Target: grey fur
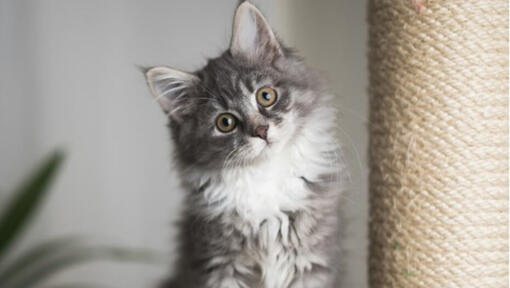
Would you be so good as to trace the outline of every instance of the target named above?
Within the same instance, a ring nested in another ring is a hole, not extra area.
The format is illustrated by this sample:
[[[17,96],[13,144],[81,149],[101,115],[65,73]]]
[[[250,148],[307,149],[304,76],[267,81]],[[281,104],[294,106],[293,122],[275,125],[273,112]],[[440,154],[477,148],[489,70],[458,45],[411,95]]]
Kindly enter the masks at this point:
[[[282,221],[271,218],[265,219],[255,228],[234,209],[215,214],[209,211],[221,204],[203,199],[209,188],[230,183],[220,183],[223,178],[214,176],[198,179],[195,175],[212,175],[225,169],[242,169],[264,159],[247,159],[234,163],[234,167],[225,167],[225,162],[230,152],[246,145],[256,126],[264,124],[279,126],[288,113],[296,113],[294,139],[309,127],[310,115],[330,104],[327,92],[318,74],[309,69],[295,53],[274,40],[263,19],[257,18],[257,53],[248,55],[242,51],[231,48],[218,57],[210,60],[204,68],[191,74],[184,80],[179,77],[148,79],[158,97],[166,97],[169,104],[163,108],[169,115],[169,126],[175,147],[175,156],[182,178],[183,186],[187,191],[184,213],[180,227],[180,255],[176,263],[176,274],[161,287],[171,288],[222,287],[263,287],[267,288],[336,287],[340,257],[339,240],[339,173],[341,164],[335,156],[335,149],[316,147],[335,169],[320,175],[299,175],[295,178],[308,190],[305,209],[285,210],[280,211],[290,223],[284,232]],[[264,279],[263,259],[269,252],[268,246],[276,245],[282,252],[276,257],[287,257],[292,269],[285,270],[289,278],[281,280],[283,287],[268,287]],[[278,101],[269,109],[259,106],[256,116],[250,109],[251,99],[242,95],[253,94],[262,82],[278,89]],[[218,135],[215,131],[215,118],[224,111],[234,111],[240,120],[234,132]],[[264,231],[271,231],[264,227],[279,222],[279,233],[272,244]],[[334,134],[334,123],[328,123],[326,133]],[[251,17],[261,17],[256,13]]]

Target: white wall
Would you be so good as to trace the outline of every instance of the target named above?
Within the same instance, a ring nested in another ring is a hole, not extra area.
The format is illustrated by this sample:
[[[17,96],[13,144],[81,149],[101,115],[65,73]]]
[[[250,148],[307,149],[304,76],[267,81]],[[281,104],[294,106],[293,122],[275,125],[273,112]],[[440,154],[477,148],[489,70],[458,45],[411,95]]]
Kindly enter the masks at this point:
[[[207,57],[215,56],[227,46],[236,0],[209,1],[185,0],[138,1],[134,0],[60,0],[28,1],[0,0],[0,191],[12,188],[38,159],[55,147],[64,147],[68,153],[67,162],[50,196],[35,220],[35,225],[20,244],[24,247],[55,236],[77,234],[108,243],[148,247],[171,254],[175,232],[171,224],[176,220],[180,206],[181,193],[177,191],[175,174],[171,170],[168,137],[163,114],[151,98],[136,65],[165,64],[192,71],[204,64]],[[348,261],[346,287],[365,287],[366,176],[365,164],[359,165],[355,150],[361,154],[361,162],[365,163],[366,137],[366,95],[364,1],[323,1],[312,6],[312,1],[280,1],[256,0],[283,38],[303,51],[312,64],[327,72],[343,109],[342,125],[349,136],[343,136],[353,176],[347,211],[349,222],[347,237]],[[55,282],[99,282],[114,287],[148,287],[164,275],[168,268],[133,265],[113,265],[102,263],[83,266],[58,277]]]

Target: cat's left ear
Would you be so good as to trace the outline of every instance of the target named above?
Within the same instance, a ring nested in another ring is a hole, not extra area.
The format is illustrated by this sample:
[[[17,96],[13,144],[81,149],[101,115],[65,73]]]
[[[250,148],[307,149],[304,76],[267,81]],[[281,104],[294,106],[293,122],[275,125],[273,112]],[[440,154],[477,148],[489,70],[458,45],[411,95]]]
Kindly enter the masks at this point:
[[[195,75],[184,72],[166,67],[153,67],[144,72],[150,89],[153,95],[164,111],[166,113],[175,120],[179,120],[181,115],[186,108],[184,104],[188,98],[187,94],[190,88],[200,80]]]
[[[272,60],[276,57],[283,55],[281,46],[268,23],[260,11],[253,5],[245,0],[237,9],[234,20],[233,34],[232,37],[230,51],[234,56],[239,56],[244,57],[250,61],[255,61]]]

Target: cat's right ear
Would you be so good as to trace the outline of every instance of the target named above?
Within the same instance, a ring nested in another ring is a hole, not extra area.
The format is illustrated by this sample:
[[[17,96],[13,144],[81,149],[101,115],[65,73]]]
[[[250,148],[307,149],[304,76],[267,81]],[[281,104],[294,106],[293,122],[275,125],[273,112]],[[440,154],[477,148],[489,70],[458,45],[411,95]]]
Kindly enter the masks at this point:
[[[196,76],[188,73],[166,67],[154,67],[145,71],[146,80],[151,91],[156,100],[164,111],[166,113],[171,117],[177,119],[179,118],[179,111],[183,109],[183,102],[185,102],[190,87],[199,80]]]

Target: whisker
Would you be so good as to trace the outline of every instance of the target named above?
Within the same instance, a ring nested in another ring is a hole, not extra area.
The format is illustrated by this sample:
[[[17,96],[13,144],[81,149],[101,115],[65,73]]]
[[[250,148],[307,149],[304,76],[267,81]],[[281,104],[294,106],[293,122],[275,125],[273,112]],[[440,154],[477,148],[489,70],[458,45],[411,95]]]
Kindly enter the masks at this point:
[[[338,131],[342,133],[345,136],[349,143],[349,146],[352,147],[353,150],[355,155],[356,160],[359,166],[358,165],[360,176],[364,175],[363,165],[361,159],[361,157],[359,151],[354,143],[353,139],[350,136],[341,126],[337,126]],[[361,180],[362,182],[361,176],[359,180],[360,188],[361,186]]]
[[[224,168],[229,168],[229,163],[230,165],[231,158],[234,153],[236,153],[237,149],[235,148],[229,152],[225,158],[223,165]]]
[[[368,123],[369,122],[367,117],[363,117],[361,111],[357,111],[356,109],[351,108],[344,105],[335,105],[335,109],[336,108],[353,116],[364,123]]]

